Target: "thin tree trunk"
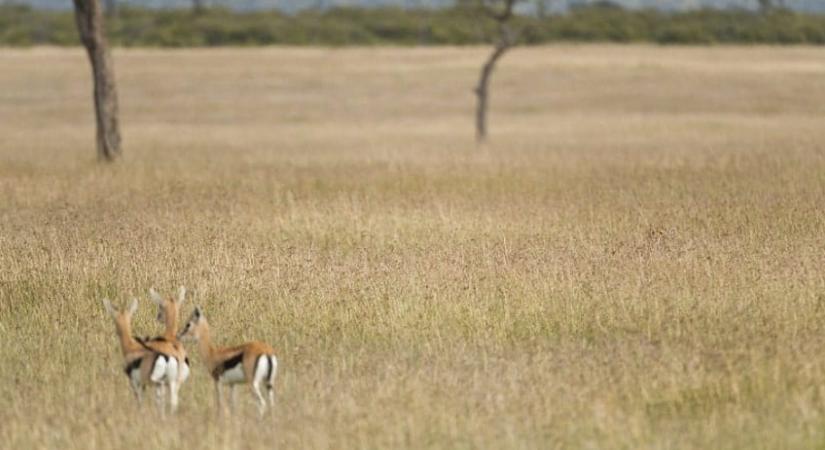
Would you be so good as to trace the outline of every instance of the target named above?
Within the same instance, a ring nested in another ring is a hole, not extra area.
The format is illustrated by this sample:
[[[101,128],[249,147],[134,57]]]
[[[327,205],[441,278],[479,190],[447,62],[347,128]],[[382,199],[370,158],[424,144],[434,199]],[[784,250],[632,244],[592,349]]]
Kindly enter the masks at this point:
[[[497,62],[511,46],[505,44],[498,44],[482,68],[478,84],[475,91],[477,97],[476,118],[476,138],[478,143],[485,142],[487,135],[487,109],[489,97],[489,82]]]
[[[517,37],[507,22],[513,17],[513,7],[518,0],[503,0],[502,9],[497,10],[488,3],[481,3],[483,11],[497,23],[498,34],[494,49],[482,67],[480,76],[475,91],[477,97],[476,118],[476,139],[478,144],[482,144],[487,138],[487,112],[489,100],[489,89],[490,79],[498,61],[517,41]]]
[[[113,161],[121,155],[121,139],[118,118],[118,103],[113,66],[105,35],[102,11],[98,0],[73,0],[75,7],[75,17],[81,40],[87,51],[91,64],[94,83],[94,101],[96,117],[97,139],[97,151],[99,159],[105,161]]]
[[[204,12],[205,8],[204,4],[204,0],[193,0],[193,13],[198,14],[200,14]]]

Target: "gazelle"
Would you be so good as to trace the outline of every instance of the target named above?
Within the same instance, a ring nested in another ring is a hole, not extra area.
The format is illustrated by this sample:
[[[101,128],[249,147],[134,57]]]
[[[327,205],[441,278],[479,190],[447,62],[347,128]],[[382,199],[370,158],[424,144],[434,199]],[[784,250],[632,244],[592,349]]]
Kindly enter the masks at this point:
[[[174,356],[152,349],[132,336],[131,327],[131,320],[138,306],[137,299],[133,299],[127,309],[119,312],[108,299],[104,299],[103,304],[106,310],[113,319],[125,362],[124,370],[129,378],[131,388],[139,404],[142,403],[142,393],[146,387],[151,386],[155,388],[157,408],[163,413],[164,409],[163,400],[165,387],[168,386],[170,391],[170,403],[172,411],[176,411],[178,402],[177,393],[177,385],[179,377],[179,362]]]
[[[198,343],[199,352],[204,361],[215,383],[216,402],[219,413],[223,415],[223,401],[222,384],[228,384],[230,391],[230,406],[234,410],[235,398],[234,384],[248,383],[257,402],[260,415],[263,416],[267,409],[267,402],[261,392],[261,383],[266,387],[270,407],[275,405],[274,383],[278,366],[274,351],[269,345],[257,341],[253,341],[232,347],[221,347],[213,346],[211,341],[209,325],[199,305],[195,309],[179,335],[182,340],[194,340]]]
[[[182,285],[179,289],[177,298],[171,297],[164,299],[151,287],[149,293],[151,299],[157,306],[158,310],[156,318],[158,322],[165,324],[165,329],[163,335],[143,340],[143,343],[154,350],[164,352],[174,356],[181,362],[179,371],[178,388],[185,382],[190,373],[189,362],[186,351],[184,347],[177,338],[180,309],[185,300],[186,290]]]

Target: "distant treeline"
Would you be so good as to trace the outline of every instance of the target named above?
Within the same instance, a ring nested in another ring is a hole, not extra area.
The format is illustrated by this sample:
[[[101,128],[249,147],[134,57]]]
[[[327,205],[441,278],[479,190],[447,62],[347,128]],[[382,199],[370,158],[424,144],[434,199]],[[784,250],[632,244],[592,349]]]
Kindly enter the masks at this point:
[[[107,24],[111,43],[122,46],[231,46],[282,45],[465,45],[486,43],[492,34],[492,25],[471,11],[458,8],[435,10],[407,10],[395,8],[364,9],[341,8],[324,11],[307,11],[294,15],[272,12],[239,13],[221,9],[211,9],[196,15],[190,11],[123,8]],[[527,45],[562,41],[585,42],[649,42],[667,44],[712,44],[716,43],[773,44],[825,44],[825,15],[811,15],[782,10],[767,12],[704,10],[680,13],[669,13],[651,10],[627,10],[615,7],[597,6],[574,9],[564,15],[517,17],[515,23],[522,30],[521,39]],[[13,46],[44,45],[78,45],[78,37],[72,13],[36,10],[21,6],[0,6],[0,45]]]

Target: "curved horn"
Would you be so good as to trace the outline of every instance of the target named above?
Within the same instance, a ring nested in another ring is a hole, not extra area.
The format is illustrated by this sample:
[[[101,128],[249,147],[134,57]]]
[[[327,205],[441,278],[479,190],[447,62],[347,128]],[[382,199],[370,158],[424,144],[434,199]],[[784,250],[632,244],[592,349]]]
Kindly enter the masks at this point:
[[[133,298],[130,303],[128,308],[128,312],[129,316],[133,315],[136,311],[138,307],[138,300],[137,298]]]
[[[179,289],[178,294],[178,298],[177,300],[178,306],[182,305],[185,299],[186,292],[186,288],[182,286]]]
[[[102,301],[104,307],[109,315],[113,318],[115,318],[117,314],[117,310],[116,309],[112,304],[112,303],[108,298],[104,298]]]
[[[152,301],[158,305],[162,305],[163,304],[163,300],[161,296],[159,294],[154,288],[150,288],[149,290],[149,294]]]

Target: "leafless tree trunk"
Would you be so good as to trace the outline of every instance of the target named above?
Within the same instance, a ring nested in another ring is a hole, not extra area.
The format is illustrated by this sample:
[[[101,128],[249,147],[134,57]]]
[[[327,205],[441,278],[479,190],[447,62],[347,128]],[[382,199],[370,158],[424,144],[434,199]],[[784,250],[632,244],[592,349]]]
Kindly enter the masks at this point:
[[[87,51],[91,64],[94,83],[94,101],[96,117],[97,139],[97,151],[99,159],[106,161],[112,161],[121,155],[121,139],[118,120],[118,104],[113,67],[105,35],[103,16],[98,0],[74,0],[76,22],[81,40]]]
[[[194,14],[199,14],[203,13],[205,9],[204,0],[193,0],[193,6],[192,10]]]
[[[503,0],[503,11],[496,12],[487,2],[483,4],[487,14],[495,20],[497,24],[498,35],[496,39],[494,49],[482,67],[478,84],[475,89],[477,98],[476,117],[476,136],[477,142],[481,143],[485,141],[487,136],[487,112],[489,100],[489,82],[497,62],[516,42],[515,34],[508,24],[513,15],[513,8],[517,0]]]

